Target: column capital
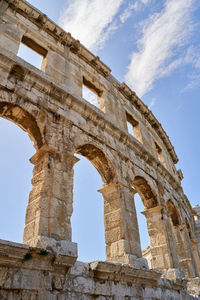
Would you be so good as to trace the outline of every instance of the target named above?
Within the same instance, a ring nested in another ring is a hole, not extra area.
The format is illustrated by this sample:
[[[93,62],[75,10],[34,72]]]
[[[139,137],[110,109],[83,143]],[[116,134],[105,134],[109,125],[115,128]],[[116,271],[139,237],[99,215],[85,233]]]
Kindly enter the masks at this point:
[[[47,154],[51,154],[51,155],[55,156],[57,155],[57,151],[55,147],[47,145],[43,145],[29,160],[31,163],[35,165],[41,158]]]
[[[164,208],[164,206],[159,205],[151,208],[146,209],[142,212],[141,213],[146,216],[150,215],[151,214],[161,213],[161,212]]]
[[[120,188],[125,188],[129,190],[133,195],[137,193],[137,191],[132,187],[128,186],[123,183],[119,181],[114,183],[108,184],[103,184],[103,187],[97,191],[103,194],[104,193],[106,193],[110,191],[116,190]]]

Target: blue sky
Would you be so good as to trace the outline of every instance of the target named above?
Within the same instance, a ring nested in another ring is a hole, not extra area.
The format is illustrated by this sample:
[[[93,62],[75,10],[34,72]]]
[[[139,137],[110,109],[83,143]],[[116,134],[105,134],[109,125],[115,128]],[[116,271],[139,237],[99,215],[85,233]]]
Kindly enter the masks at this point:
[[[179,158],[177,169],[181,168],[184,175],[182,186],[192,205],[200,204],[198,189],[200,160],[200,143],[199,138],[200,120],[199,116],[200,104],[199,96],[200,92],[200,39],[199,35],[200,25],[199,21],[200,5],[199,0],[100,0],[76,0],[72,1],[64,0],[55,1],[51,0],[31,0],[29,2],[66,30],[97,55],[112,69],[112,73],[120,82],[125,81],[141,98],[153,112],[169,136]],[[2,139],[2,144],[0,148],[1,181],[2,200],[3,204],[0,221],[0,238],[21,241],[24,223],[25,208],[31,186],[30,182],[31,178],[32,167],[28,160],[34,153],[33,145],[26,133],[10,122],[0,119],[0,132]],[[75,186],[73,224],[73,241],[80,243],[79,259],[83,260],[104,259],[103,207],[103,201],[97,189],[101,188],[101,180],[96,170],[83,157],[75,168]],[[147,237],[142,233],[142,246],[146,246]],[[141,228],[146,227],[142,220]],[[88,221],[92,215],[94,221]],[[87,180],[84,174],[87,169]],[[140,204],[140,198],[135,203]],[[142,211],[142,205],[137,211]],[[87,238],[89,242],[83,242]]]

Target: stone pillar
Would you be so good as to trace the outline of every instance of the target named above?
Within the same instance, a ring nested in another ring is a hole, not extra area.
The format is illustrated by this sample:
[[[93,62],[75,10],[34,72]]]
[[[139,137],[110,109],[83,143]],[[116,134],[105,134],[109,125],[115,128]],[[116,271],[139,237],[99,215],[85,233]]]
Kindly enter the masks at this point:
[[[68,186],[65,181],[67,170],[63,171],[59,157],[54,148],[45,145],[40,149],[37,152],[31,159],[31,161],[34,165],[32,183],[33,187],[29,197],[29,201],[26,212],[26,217],[23,242],[32,246],[40,247],[50,249],[56,252],[61,252],[65,254],[70,253],[75,256],[77,256],[76,244],[71,242],[71,232],[68,228],[68,220],[67,215],[68,203],[67,198],[68,194]],[[73,165],[75,157],[71,157],[71,164]],[[72,193],[69,193],[70,197],[72,197]],[[73,169],[73,166],[68,169]]]
[[[24,31],[22,30],[14,24],[0,24],[0,50],[6,51],[7,55],[9,52],[9,56],[17,55],[22,37],[24,33]]]
[[[49,49],[46,56],[43,60],[41,68],[53,81],[59,84],[62,84],[65,88],[69,89],[72,94],[78,97],[82,97],[82,74],[78,65],[74,63],[72,59],[70,57],[70,52],[69,47],[66,46],[65,53],[64,51],[64,56],[61,55],[56,52]]]
[[[144,266],[144,267],[148,268],[146,260],[142,258],[142,254],[141,250],[139,233],[136,212],[134,202],[134,190],[129,188],[125,186],[121,183],[114,183],[112,184],[106,185],[98,192],[101,192],[104,198],[104,218],[105,230],[106,252],[106,259],[110,261],[122,263],[132,264],[139,268]]]
[[[124,110],[121,106],[120,102],[115,100],[115,94],[114,90],[112,94],[112,91],[113,87],[109,85],[109,89],[105,89],[101,97],[99,97],[99,109],[100,109],[106,114],[115,122],[117,122],[118,125],[126,129],[126,118]]]
[[[163,206],[157,206],[146,210],[142,212],[145,216],[147,221],[147,226],[150,239],[151,248],[152,262],[152,268],[160,270],[177,268],[179,267],[178,260],[174,244],[175,244],[174,240],[169,227],[163,215]]]
[[[190,241],[189,234],[188,234],[186,225],[176,225],[178,226],[173,226],[173,230],[176,242],[176,247],[181,269],[185,272],[185,275],[189,278],[191,278],[199,276],[195,259],[193,251],[192,244]]]
[[[198,247],[198,243],[197,239],[193,239],[195,238],[191,239],[191,241],[193,252],[197,267],[198,271],[199,275],[200,273],[200,253]]]

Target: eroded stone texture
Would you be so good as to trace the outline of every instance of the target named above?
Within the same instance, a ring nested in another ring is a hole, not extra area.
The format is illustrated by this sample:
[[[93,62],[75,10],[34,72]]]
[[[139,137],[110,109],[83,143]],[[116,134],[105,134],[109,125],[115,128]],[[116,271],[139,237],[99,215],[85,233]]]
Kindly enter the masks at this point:
[[[200,248],[200,211],[199,206],[192,208],[181,187],[182,172],[175,167],[178,159],[171,142],[160,124],[149,109],[125,83],[120,84],[110,73],[110,69],[69,34],[65,32],[39,11],[24,1],[8,1],[0,0],[0,116],[13,122],[27,132],[37,151],[30,160],[34,166],[32,184],[27,207],[24,234],[24,245],[0,241],[0,299],[24,300],[109,299],[116,300],[127,299],[194,299],[188,293],[186,289],[193,295],[199,296]],[[71,239],[71,218],[73,211],[73,166],[78,162],[77,153],[89,159],[102,177],[102,188],[98,191],[103,194],[106,250],[106,262],[95,262],[87,264],[75,263],[77,256],[77,245]],[[139,193],[145,207],[144,214],[146,218],[151,243],[151,247],[142,252],[140,242],[134,199],[135,193]],[[16,56],[21,42],[44,57],[40,70]],[[82,88],[84,84],[98,97],[98,108],[82,98]],[[133,134],[128,134],[128,126],[132,126]],[[184,273],[189,280],[188,285],[184,277]]]

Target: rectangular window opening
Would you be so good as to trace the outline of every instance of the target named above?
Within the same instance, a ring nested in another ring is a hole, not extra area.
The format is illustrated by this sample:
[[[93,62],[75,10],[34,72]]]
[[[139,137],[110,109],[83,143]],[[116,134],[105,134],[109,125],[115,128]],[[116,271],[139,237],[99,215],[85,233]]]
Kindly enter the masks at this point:
[[[162,150],[160,146],[155,142],[155,146],[157,154],[157,156],[160,162],[165,166],[166,166],[164,155]]]
[[[142,142],[141,134],[140,129],[139,122],[134,119],[130,114],[126,112],[127,124],[127,128],[129,133],[135,137],[135,138],[141,142]]]
[[[95,86],[94,84],[89,81],[84,77],[83,78],[82,93],[82,97],[89,102],[97,107],[99,107],[99,97],[103,96],[102,95],[102,91]]]
[[[43,59],[45,58],[47,54],[47,50],[45,49],[41,46],[31,39],[25,36],[24,36],[20,44],[19,50],[17,55],[23,59],[37,68],[40,69],[42,68]]]

